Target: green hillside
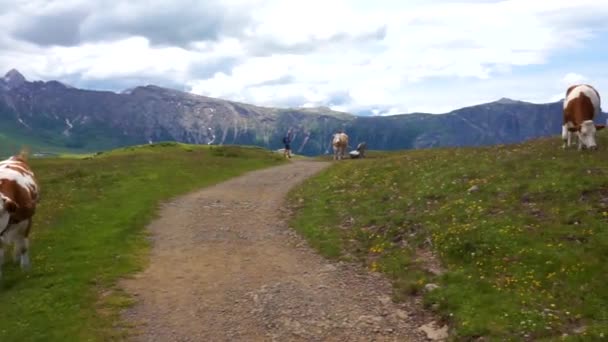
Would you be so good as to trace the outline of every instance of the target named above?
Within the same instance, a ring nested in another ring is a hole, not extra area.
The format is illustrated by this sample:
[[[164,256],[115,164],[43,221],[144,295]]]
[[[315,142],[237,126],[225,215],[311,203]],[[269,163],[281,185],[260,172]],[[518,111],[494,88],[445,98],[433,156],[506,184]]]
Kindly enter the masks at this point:
[[[31,242],[32,271],[23,274],[8,258],[0,285],[0,341],[104,341],[121,338],[116,319],[119,310],[129,304],[129,299],[111,286],[117,278],[141,269],[145,264],[147,242],[144,227],[152,217],[160,201],[188,191],[219,182],[251,170],[283,163],[281,156],[258,148],[234,147],[206,147],[165,143],[149,146],[132,147],[92,156],[75,158],[48,158],[31,160],[31,165],[41,185],[41,201],[34,220]]]
[[[0,119],[0,158],[4,158],[17,153],[26,145],[32,153],[58,154],[59,153],[84,153],[110,149],[111,145],[100,142],[95,143],[97,149],[85,149],[71,148],[66,146],[66,142],[60,138],[39,132],[24,132],[23,128],[16,125],[6,120]]]
[[[402,300],[412,295],[423,295],[425,304],[450,324],[451,332],[457,340],[468,340],[483,336],[495,340],[553,340],[562,336],[567,340],[595,340],[608,337],[608,289],[606,285],[608,270],[608,134],[601,130],[599,140],[600,151],[591,152],[561,149],[561,138],[553,137],[524,144],[483,148],[423,150],[383,154],[364,160],[349,160],[340,162],[292,192],[290,201],[298,211],[291,224],[328,257],[359,260],[373,269],[385,273],[394,280],[394,300]],[[427,270],[432,263],[428,251],[432,251],[445,270],[441,276]],[[441,287],[428,293],[422,289],[430,282]]]

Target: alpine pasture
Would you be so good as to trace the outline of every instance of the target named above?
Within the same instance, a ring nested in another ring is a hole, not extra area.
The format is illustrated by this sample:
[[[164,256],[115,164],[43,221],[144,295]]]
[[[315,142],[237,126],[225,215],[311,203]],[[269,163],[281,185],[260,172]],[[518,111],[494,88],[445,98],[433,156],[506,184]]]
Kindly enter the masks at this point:
[[[392,152],[371,151],[365,159],[335,161],[329,169],[308,180],[291,192],[287,203],[294,211],[290,224],[326,257],[364,264],[372,272],[381,272],[393,280],[393,301],[402,301],[421,295],[425,308],[449,325],[452,339],[467,340],[483,337],[492,340],[577,340],[602,339],[606,334],[608,292],[604,286],[608,254],[608,136],[604,131],[597,133],[598,151],[563,149],[558,136],[513,145],[473,148],[445,148]],[[193,146],[172,143],[138,146],[92,155],[30,160],[41,186],[41,204],[35,217],[31,241],[32,271],[23,273],[15,264],[5,265],[0,291],[3,317],[0,321],[0,340],[103,340],[124,338],[130,329],[119,318],[119,312],[134,302],[117,288],[116,281],[144,268],[149,244],[144,226],[154,217],[156,207],[162,200],[248,172],[286,162],[282,155],[258,148]]]
[[[608,290],[605,284],[608,271],[608,135],[602,131],[597,134],[599,150],[590,152],[561,148],[561,139],[557,136],[515,145],[477,148],[447,148],[389,153],[372,153],[368,159],[338,162],[326,172],[308,181],[289,195],[296,213],[291,225],[326,257],[363,263],[371,271],[382,272],[392,279],[394,286],[393,299],[397,301],[423,295],[425,306],[450,325],[450,335],[457,340],[469,340],[482,337],[498,340],[599,340],[608,336]],[[429,292],[423,289],[429,283],[440,287]],[[437,263],[443,270],[437,273]]]
[[[41,200],[34,218],[30,241],[32,267],[29,272],[22,272],[8,257],[0,284],[0,341],[86,341],[120,339],[124,331],[118,320],[119,311],[132,301],[115,287],[116,280],[144,268],[149,244],[144,226],[153,218],[158,203],[174,196],[225,180],[251,170],[280,164],[284,161],[277,154],[258,148],[227,146],[222,147],[194,146],[171,143],[162,143],[153,145],[136,146],[94,155],[56,158],[29,159],[41,187]]]

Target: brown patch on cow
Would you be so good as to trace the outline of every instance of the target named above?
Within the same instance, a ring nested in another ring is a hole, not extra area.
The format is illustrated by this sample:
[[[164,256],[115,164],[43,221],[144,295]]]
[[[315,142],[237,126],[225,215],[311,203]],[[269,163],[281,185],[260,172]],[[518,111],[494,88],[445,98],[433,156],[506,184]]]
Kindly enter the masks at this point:
[[[2,167],[10,169],[19,173],[23,176],[28,176],[33,177],[33,172],[31,172],[27,166],[22,164],[23,163],[13,163],[5,165]]]
[[[36,213],[36,204],[38,200],[38,193],[34,187],[22,187],[15,180],[5,179],[0,179],[0,193],[5,197],[9,198],[16,206],[15,210],[11,211],[10,223],[14,224],[30,218]],[[33,173],[23,158],[18,156],[10,158],[11,164],[5,164],[1,167],[16,171],[24,175],[26,174],[31,177],[34,182],[37,180],[33,177]]]
[[[16,181],[4,179],[0,183],[0,193],[1,193],[15,203],[17,207],[15,211],[11,213],[10,223],[17,223],[29,218],[34,215],[36,207],[35,201],[36,197],[32,195],[30,189],[21,187]]]
[[[17,204],[13,201],[9,199],[6,199],[4,203],[4,206],[5,210],[12,214],[13,213],[18,209]]]
[[[569,122],[575,126],[568,129],[572,132],[580,130],[580,126],[582,122],[589,120],[593,120],[595,113],[595,109],[592,102],[590,98],[583,93],[581,93],[578,97],[573,99],[568,102],[568,104],[564,110],[564,119],[563,123],[565,124]]]
[[[596,95],[601,104],[601,99],[598,91],[590,85],[586,84],[580,84],[571,86],[567,89],[565,101],[567,101],[566,107],[563,110],[563,125],[567,126],[569,134],[581,131],[581,126],[584,121],[593,121],[596,112],[600,110],[600,108],[595,108],[592,101],[585,93],[581,92],[577,97],[573,98],[568,101],[568,96],[576,87],[583,86],[590,87]],[[605,125],[596,125],[595,126],[596,131],[603,129]],[[581,146],[579,140],[579,149]]]

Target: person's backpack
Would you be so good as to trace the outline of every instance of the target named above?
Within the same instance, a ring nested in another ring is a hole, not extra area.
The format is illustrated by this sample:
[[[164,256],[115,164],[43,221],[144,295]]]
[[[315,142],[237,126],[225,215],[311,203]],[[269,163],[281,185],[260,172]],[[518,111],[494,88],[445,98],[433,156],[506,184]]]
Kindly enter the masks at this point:
[[[283,137],[283,142],[284,144],[288,144],[289,142],[289,140],[287,136]]]

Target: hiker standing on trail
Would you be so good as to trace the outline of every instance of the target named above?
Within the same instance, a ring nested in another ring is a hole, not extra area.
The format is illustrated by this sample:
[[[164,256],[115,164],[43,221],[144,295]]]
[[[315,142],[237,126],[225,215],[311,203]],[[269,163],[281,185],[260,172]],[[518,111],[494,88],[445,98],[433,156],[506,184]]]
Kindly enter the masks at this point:
[[[291,131],[290,129],[284,137],[283,136],[284,151],[284,155],[285,157],[290,159],[291,157],[291,150],[290,146],[291,142]]]

